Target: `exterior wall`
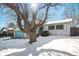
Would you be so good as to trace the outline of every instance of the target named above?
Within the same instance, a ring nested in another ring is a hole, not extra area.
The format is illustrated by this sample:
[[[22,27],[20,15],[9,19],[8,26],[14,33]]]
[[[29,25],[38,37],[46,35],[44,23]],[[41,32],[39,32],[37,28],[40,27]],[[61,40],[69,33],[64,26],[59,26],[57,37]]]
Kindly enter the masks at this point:
[[[58,36],[56,35],[61,36],[69,36],[70,35],[70,31],[71,23],[67,23],[63,24],[63,26],[65,28],[61,29],[56,29],[56,25],[60,25],[58,24],[54,24],[55,28],[51,30],[48,29],[48,27],[49,25],[43,27],[43,30],[48,30],[50,34],[50,35],[54,35]]]
[[[48,26],[46,24],[44,27],[43,25],[43,30],[48,30]]]
[[[8,30],[7,33],[8,36],[14,37],[14,30]]]
[[[24,38],[24,33],[20,31],[15,31],[15,38]]]

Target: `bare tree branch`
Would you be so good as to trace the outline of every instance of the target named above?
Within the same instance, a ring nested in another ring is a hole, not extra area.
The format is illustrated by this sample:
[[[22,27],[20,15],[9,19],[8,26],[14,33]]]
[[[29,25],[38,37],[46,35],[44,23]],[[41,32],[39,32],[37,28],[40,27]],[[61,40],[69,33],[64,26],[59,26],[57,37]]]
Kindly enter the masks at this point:
[[[24,32],[24,28],[23,30],[21,23],[22,18],[21,20],[20,16],[18,16],[17,23],[17,25],[22,32]]]
[[[61,3],[55,3],[51,4],[53,3],[47,3],[49,4],[45,4],[47,5],[43,7],[43,8],[47,6],[45,16],[44,20],[41,22],[40,21],[38,25],[35,26],[39,27],[43,26],[43,25],[45,22],[48,16],[48,11],[50,7],[53,7],[59,5]]]
[[[37,27],[42,26],[45,22],[47,18],[48,14],[49,6],[49,4],[46,9],[45,17],[43,21],[41,22],[43,23],[39,23],[37,26],[36,24]]]

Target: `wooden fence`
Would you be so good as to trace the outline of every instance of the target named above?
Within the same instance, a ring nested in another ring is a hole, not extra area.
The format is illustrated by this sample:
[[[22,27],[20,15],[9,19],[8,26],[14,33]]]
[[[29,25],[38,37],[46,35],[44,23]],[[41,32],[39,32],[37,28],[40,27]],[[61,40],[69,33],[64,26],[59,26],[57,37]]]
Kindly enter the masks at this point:
[[[77,27],[71,27],[70,30],[70,36],[79,36],[79,28]]]

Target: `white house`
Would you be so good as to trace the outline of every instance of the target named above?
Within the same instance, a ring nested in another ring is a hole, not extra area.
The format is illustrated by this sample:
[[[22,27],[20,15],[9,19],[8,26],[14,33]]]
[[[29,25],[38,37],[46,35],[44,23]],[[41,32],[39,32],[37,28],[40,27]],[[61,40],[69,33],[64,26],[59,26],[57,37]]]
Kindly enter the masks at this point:
[[[69,36],[70,34],[70,27],[72,27],[73,26],[72,21],[72,19],[64,19],[66,20],[53,21],[45,23],[43,27],[43,30],[48,30],[51,36],[52,35],[55,35],[58,36],[56,35],[61,36]]]

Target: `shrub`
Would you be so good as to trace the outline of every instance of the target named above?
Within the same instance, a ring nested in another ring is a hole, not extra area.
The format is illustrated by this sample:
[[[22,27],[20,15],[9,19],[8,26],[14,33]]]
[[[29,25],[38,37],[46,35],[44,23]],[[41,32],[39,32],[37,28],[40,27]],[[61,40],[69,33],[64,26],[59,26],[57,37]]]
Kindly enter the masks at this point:
[[[47,31],[43,31],[41,34],[41,36],[49,36],[49,32]]]

